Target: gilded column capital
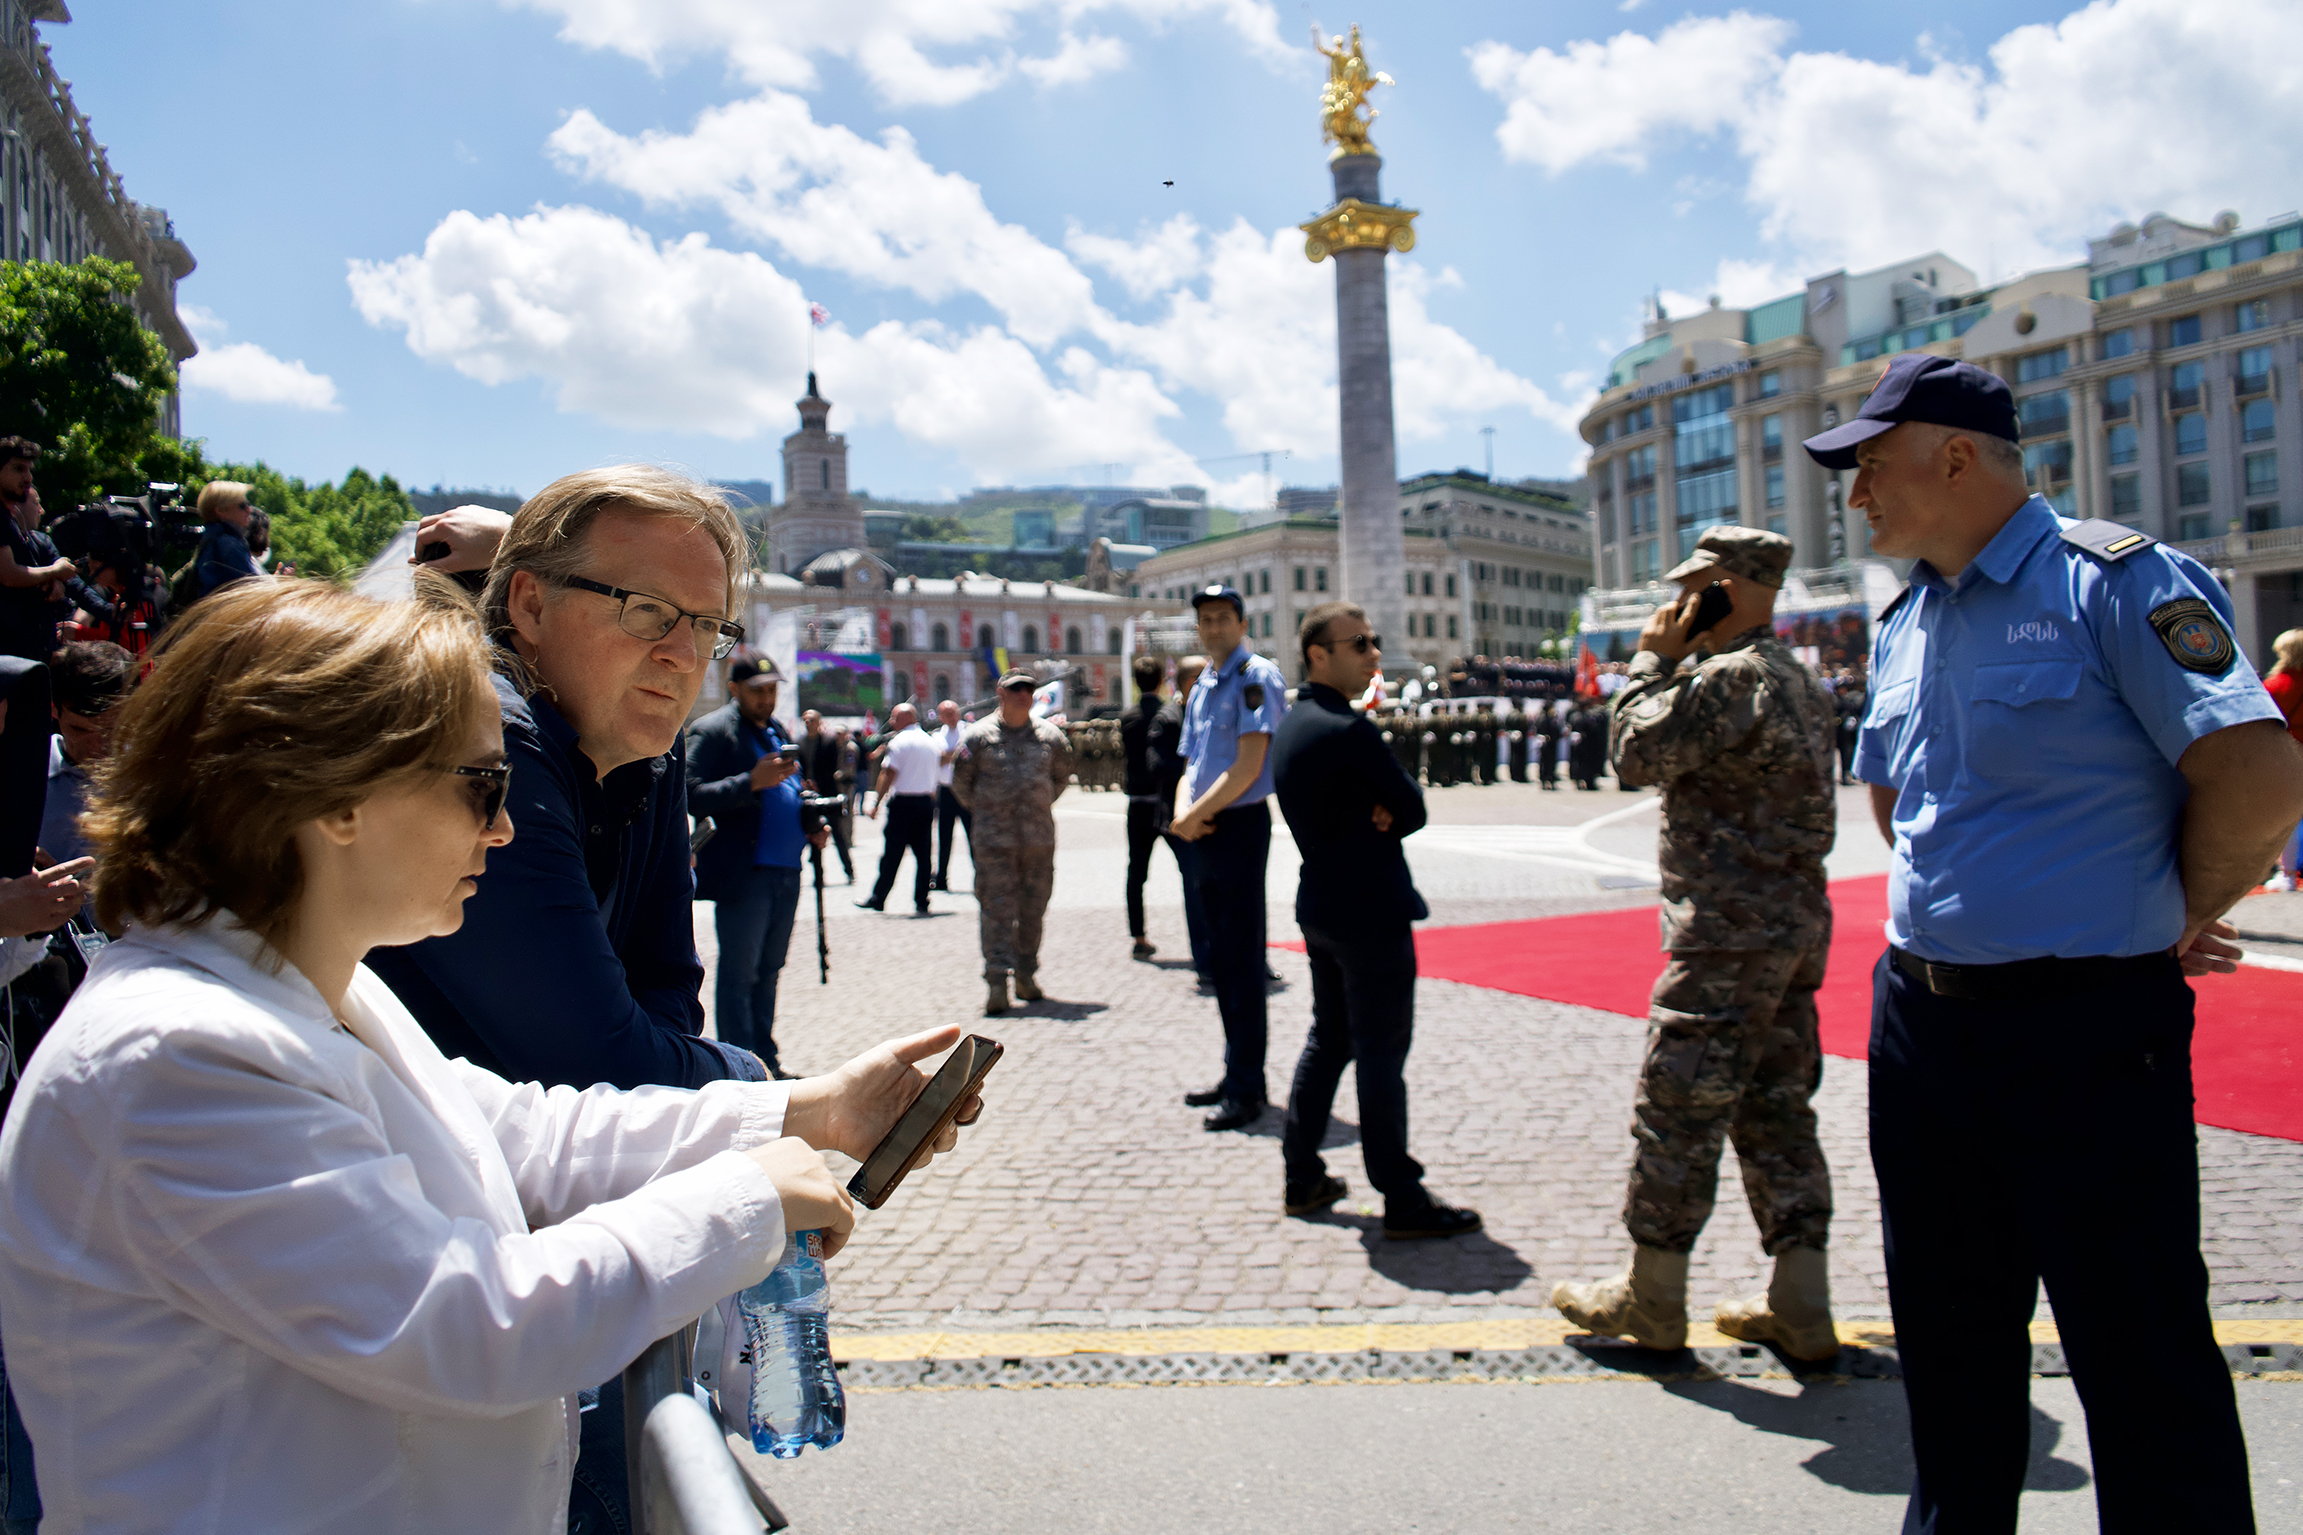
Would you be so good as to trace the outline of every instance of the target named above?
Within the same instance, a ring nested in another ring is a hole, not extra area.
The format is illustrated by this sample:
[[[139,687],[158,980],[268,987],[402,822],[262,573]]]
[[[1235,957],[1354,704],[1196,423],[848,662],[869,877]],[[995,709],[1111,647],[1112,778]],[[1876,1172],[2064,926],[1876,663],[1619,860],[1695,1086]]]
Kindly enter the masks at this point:
[[[1356,249],[1392,250],[1404,253],[1413,249],[1416,239],[1412,224],[1420,210],[1370,203],[1348,197],[1314,219],[1299,226],[1306,234],[1305,255],[1316,264],[1333,252]]]

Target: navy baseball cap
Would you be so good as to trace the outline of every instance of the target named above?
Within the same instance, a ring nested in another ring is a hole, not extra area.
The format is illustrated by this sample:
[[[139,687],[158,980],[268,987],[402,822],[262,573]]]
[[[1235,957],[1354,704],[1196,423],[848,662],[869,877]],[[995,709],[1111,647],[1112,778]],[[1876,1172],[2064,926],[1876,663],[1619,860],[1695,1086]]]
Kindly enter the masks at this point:
[[[1227,585],[1216,584],[1208,586],[1194,593],[1190,600],[1195,612],[1204,603],[1215,601],[1226,601],[1233,605],[1237,614],[1244,618],[1244,604],[1239,593]]]
[[[1894,358],[1853,419],[1804,441],[1803,447],[1818,464],[1833,471],[1857,468],[1856,447],[1906,422],[1919,421],[2020,442],[2020,429],[2011,391],[2001,378],[1977,366],[1946,357],[1906,352]]]

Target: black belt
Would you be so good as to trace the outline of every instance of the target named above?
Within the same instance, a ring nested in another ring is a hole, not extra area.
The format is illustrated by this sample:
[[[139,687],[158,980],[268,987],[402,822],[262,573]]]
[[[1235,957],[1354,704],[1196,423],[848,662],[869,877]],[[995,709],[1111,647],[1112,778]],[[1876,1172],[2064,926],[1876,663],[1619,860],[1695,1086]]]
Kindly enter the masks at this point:
[[[2165,952],[2131,956],[2045,957],[1987,965],[1954,965],[1928,961],[1901,948],[1890,948],[1895,967],[1937,995],[1965,1001],[2025,1000],[2097,989],[2161,972],[2172,961]]]

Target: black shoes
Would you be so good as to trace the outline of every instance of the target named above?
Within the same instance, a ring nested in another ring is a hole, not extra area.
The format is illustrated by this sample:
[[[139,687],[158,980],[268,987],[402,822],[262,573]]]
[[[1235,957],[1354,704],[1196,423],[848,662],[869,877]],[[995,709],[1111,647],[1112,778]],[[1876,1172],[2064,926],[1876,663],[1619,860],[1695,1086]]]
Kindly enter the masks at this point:
[[[1265,1102],[1225,1098],[1216,1103],[1214,1111],[1203,1120],[1203,1130],[1218,1132],[1240,1129],[1252,1124],[1262,1117],[1268,1106]]]
[[[1290,1217],[1300,1217],[1323,1212],[1348,1195],[1348,1186],[1339,1178],[1331,1174],[1324,1175],[1317,1184],[1305,1189],[1288,1188],[1283,1195],[1283,1212]]]
[[[881,902],[867,899],[854,902],[855,908],[877,912],[883,912],[885,908]]]
[[[1223,1101],[1224,1095],[1222,1090],[1220,1086],[1210,1089],[1187,1092],[1183,1099],[1185,1107],[1204,1108],[1211,1107]]]
[[[1384,1236],[1390,1240],[1419,1240],[1453,1237],[1480,1231],[1484,1223],[1478,1213],[1468,1209],[1449,1206],[1437,1200],[1427,1198],[1424,1202],[1402,1208],[1387,1206],[1383,1221]]]
[[[1151,959],[1157,952],[1156,947],[1142,937],[1136,937],[1133,941],[1132,956],[1135,960],[1142,961]]]

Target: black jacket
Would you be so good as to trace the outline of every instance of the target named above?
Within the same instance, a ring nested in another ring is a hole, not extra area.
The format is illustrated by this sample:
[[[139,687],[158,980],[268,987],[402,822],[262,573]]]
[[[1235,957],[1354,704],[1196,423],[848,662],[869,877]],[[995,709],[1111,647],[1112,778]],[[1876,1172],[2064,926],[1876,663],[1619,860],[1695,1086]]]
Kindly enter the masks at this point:
[[[1427,823],[1422,791],[1401,768],[1374,724],[1352,710],[1340,692],[1308,682],[1277,730],[1272,747],[1275,792],[1303,860],[1296,902],[1297,922],[1329,936],[1389,935],[1430,914],[1413,884],[1400,842]],[[1379,804],[1391,813],[1390,831],[1377,830],[1371,814]]]
[[[771,720],[764,733],[749,725],[732,702],[695,720],[686,736],[687,805],[693,815],[712,817],[717,831],[695,856],[695,899],[715,901],[724,899],[751,867],[761,830],[764,794],[751,786],[749,775],[757,758],[752,739],[763,733],[770,751],[789,744],[779,724]],[[797,807],[802,835],[812,832],[822,819],[802,804]]]
[[[1181,735],[1181,714],[1172,714],[1156,694],[1141,694],[1136,706],[1122,718],[1119,729],[1123,750],[1123,792],[1130,796],[1154,796],[1166,792],[1172,805],[1173,788],[1182,766],[1174,751]]]

